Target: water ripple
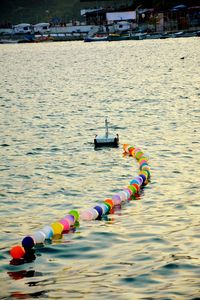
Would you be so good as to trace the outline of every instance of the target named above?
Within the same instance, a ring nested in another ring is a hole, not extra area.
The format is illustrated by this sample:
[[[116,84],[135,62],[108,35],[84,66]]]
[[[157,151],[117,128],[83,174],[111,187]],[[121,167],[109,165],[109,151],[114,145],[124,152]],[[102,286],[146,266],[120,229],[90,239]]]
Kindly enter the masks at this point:
[[[200,292],[199,243],[200,236],[199,231],[199,133],[200,129],[199,114],[199,40],[194,38],[183,39],[134,41],[115,43],[85,43],[79,42],[1,46],[0,102],[1,108],[0,115],[1,119],[0,132],[1,137],[0,196],[1,201],[0,214],[1,234],[0,241],[1,257],[1,299],[21,298],[78,299],[108,299],[115,298],[121,300],[144,299],[199,299]],[[110,215],[100,221],[82,222],[73,230],[36,249],[35,253],[23,264],[10,264],[9,248],[14,244],[19,243],[25,235],[30,234],[61,218],[71,209],[83,210],[92,207],[126,186],[137,173],[138,168],[137,163],[129,158],[123,157],[121,148],[94,150],[93,141],[95,135],[104,133],[104,117],[108,115],[110,131],[119,133],[121,144],[128,142],[141,147],[150,158],[151,172],[151,183],[142,191],[139,199],[119,207]],[[183,56],[188,57],[183,61],[179,58]]]

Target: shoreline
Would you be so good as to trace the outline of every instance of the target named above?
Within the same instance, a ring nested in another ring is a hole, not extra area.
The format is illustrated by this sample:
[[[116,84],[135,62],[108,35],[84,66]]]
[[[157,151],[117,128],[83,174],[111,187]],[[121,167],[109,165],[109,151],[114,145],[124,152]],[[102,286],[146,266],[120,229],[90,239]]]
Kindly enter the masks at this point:
[[[29,43],[52,42],[59,42],[64,41],[62,42],[77,41],[93,42],[102,41],[111,41],[134,40],[158,39],[189,37],[200,37],[200,30],[194,31],[186,31],[168,32],[160,33],[156,32],[152,33],[139,33],[139,32],[124,34],[112,34],[101,36],[103,35],[98,35],[90,36],[82,34],[78,35],[58,33],[42,34],[35,34],[29,35],[25,34],[11,35],[4,35],[0,40],[0,44],[14,44]]]

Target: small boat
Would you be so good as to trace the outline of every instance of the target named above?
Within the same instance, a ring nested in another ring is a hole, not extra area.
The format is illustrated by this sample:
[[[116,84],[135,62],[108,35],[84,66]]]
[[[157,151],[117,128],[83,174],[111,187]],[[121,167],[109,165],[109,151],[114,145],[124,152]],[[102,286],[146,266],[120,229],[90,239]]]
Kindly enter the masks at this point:
[[[95,147],[95,148],[100,147],[118,147],[119,145],[119,136],[117,133],[115,136],[111,135],[109,135],[108,130],[108,121],[106,117],[105,122],[105,136],[103,136],[95,135],[94,143]]]
[[[113,34],[109,34],[108,39],[110,41],[116,41],[137,40],[141,40],[146,38],[146,35],[142,33],[133,33],[129,32],[127,33]]]
[[[84,42],[93,42],[104,41],[108,41],[108,35],[106,34],[96,34],[92,36],[89,36],[89,35],[84,38]]]
[[[50,42],[54,41],[54,38],[49,34],[47,35],[35,35],[35,41],[36,43],[43,42]]]
[[[5,39],[0,39],[0,44],[15,44],[19,43],[19,40]]]
[[[108,39],[110,41],[117,41],[130,40],[130,34],[118,34],[114,33],[116,34],[109,34]]]

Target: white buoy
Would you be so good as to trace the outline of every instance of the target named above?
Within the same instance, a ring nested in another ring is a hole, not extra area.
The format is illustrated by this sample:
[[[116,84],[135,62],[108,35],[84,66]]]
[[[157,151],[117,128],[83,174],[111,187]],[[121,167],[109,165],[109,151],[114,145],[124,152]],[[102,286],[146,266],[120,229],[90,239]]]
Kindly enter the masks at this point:
[[[117,133],[115,136],[109,135],[108,128],[108,121],[106,117],[105,122],[105,136],[103,136],[95,135],[94,143],[95,147],[105,147],[103,146],[112,147],[118,147],[119,143],[119,136]]]

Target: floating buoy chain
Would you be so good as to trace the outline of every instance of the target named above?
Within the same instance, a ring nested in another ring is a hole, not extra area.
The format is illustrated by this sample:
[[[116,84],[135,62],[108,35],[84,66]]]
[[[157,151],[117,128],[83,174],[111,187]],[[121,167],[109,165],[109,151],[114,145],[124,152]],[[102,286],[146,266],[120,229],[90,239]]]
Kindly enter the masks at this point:
[[[56,236],[60,236],[64,233],[75,227],[77,222],[81,220],[92,220],[101,219],[103,216],[113,212],[114,207],[116,207],[120,205],[124,202],[137,198],[141,189],[150,182],[150,168],[148,162],[148,158],[143,152],[140,148],[133,147],[128,144],[123,145],[124,154],[131,156],[135,158],[139,164],[139,171],[137,176],[131,181],[129,185],[114,195],[110,198],[105,199],[104,202],[99,204],[80,213],[76,210],[71,210],[60,220],[55,222],[50,225],[46,225],[45,227],[31,235],[24,237],[20,245],[13,246],[10,251],[10,254],[14,260],[20,260],[25,258],[30,253],[32,253],[35,246],[46,243],[44,242],[52,239]]]

